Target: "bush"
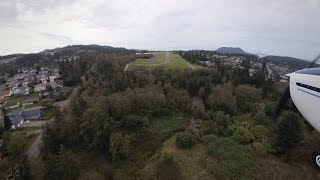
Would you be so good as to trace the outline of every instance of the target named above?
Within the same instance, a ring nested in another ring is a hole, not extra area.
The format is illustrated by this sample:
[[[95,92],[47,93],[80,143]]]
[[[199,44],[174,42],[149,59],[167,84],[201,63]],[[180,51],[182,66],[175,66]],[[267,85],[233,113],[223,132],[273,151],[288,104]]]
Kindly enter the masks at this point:
[[[185,149],[190,148],[196,143],[195,139],[192,134],[184,132],[185,133],[179,133],[176,138],[176,145],[181,148]]]
[[[212,142],[216,141],[218,138],[217,136],[212,134],[207,134],[209,135],[206,135],[201,138],[201,142],[206,145],[207,145]]]

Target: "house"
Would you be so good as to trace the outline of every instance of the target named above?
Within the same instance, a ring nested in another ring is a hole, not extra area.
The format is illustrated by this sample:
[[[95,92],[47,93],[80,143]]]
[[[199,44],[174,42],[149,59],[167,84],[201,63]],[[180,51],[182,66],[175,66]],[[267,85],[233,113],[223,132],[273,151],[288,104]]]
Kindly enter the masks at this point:
[[[8,115],[11,121],[12,125],[12,129],[14,129],[21,126],[25,121],[33,120],[37,120],[40,119],[42,112],[42,111],[38,109],[36,110],[17,110],[10,113]]]
[[[16,88],[13,92],[13,94],[18,95],[25,95],[30,94],[31,88],[29,87],[20,87]]]
[[[58,83],[54,82],[50,82],[49,85],[54,91],[59,85]]]
[[[41,82],[43,84],[47,84],[49,82],[48,77],[49,76],[44,75],[40,75],[39,78],[39,82]]]
[[[12,126],[11,125],[11,129],[15,129],[22,126],[24,122],[25,121],[23,117],[19,116],[21,117],[14,117],[10,118]]]
[[[15,96],[16,95],[20,95],[25,93],[24,90],[24,88],[22,87],[19,87],[15,88],[13,92]]]
[[[23,116],[25,120],[36,120],[40,119],[41,115],[41,113],[42,111],[38,109],[34,110],[26,110],[22,112],[22,116]]]
[[[39,84],[35,86],[34,89],[35,92],[38,92],[46,90],[46,84]]]
[[[32,99],[28,99],[22,102],[22,105],[29,105],[37,103],[39,103],[39,98],[34,98]]]
[[[11,112],[7,115],[11,118],[15,117],[19,117],[22,116],[22,112],[24,111],[21,110],[16,110]]]
[[[3,108],[8,109],[10,109],[19,107],[20,103],[18,102],[7,102],[3,107]]]
[[[53,73],[55,76],[59,76],[59,69],[57,68],[56,67],[53,71]]]
[[[5,99],[3,98],[10,97],[12,94],[13,93],[9,90],[0,90],[0,99]]]
[[[15,80],[23,80],[25,76],[24,74],[15,74],[14,77]]]
[[[61,76],[57,75],[50,75],[49,78],[50,83],[52,83],[57,82],[55,80]]]
[[[33,82],[33,77],[31,76],[29,76],[25,78],[22,82],[22,86],[27,87],[29,87],[27,86]]]
[[[46,92],[43,94],[43,98],[51,98],[52,96],[50,92]]]

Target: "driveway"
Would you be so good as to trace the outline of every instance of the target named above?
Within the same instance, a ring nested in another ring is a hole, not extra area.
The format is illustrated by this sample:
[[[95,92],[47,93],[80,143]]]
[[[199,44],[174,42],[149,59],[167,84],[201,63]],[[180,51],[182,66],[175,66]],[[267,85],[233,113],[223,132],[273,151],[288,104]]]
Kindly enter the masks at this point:
[[[27,152],[28,158],[30,159],[37,158],[37,157],[40,153],[41,146],[42,142],[42,133],[41,133],[31,146]]]

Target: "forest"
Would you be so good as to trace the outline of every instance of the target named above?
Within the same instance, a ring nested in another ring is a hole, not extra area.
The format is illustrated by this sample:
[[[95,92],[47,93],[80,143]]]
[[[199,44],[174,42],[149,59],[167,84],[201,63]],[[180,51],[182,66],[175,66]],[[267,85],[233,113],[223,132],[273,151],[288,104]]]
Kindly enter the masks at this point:
[[[151,70],[141,69],[124,72],[125,65],[139,57],[130,51],[123,50],[119,52],[88,52],[81,54],[80,60],[59,62],[61,73],[66,85],[79,86],[73,95],[68,108],[55,112],[55,121],[45,127],[43,135],[43,147],[36,168],[23,157],[23,153],[18,151],[18,144],[9,139],[5,145],[8,150],[8,156],[12,164],[22,164],[22,179],[160,179],[273,179],[280,177],[286,179],[295,178],[316,179],[317,173],[310,161],[312,152],[320,149],[320,135],[303,119],[291,101],[279,118],[274,120],[273,115],[276,103],[287,84],[273,81],[267,78],[265,65],[251,76],[249,75],[250,63],[255,57],[248,56],[241,64],[242,68],[231,68],[220,63],[210,68],[205,67],[194,70],[168,70],[157,68]],[[192,53],[183,57],[192,63],[202,58]]]

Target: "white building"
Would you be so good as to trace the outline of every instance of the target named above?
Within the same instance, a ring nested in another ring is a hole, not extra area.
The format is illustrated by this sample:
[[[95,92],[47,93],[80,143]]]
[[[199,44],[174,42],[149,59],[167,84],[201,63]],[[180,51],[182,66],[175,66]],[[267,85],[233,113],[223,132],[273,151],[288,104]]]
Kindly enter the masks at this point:
[[[46,84],[39,84],[35,86],[34,89],[35,92],[38,92],[46,90]]]

